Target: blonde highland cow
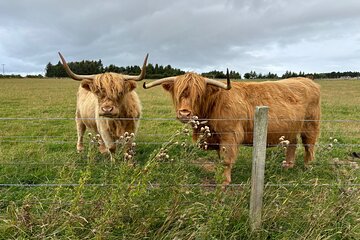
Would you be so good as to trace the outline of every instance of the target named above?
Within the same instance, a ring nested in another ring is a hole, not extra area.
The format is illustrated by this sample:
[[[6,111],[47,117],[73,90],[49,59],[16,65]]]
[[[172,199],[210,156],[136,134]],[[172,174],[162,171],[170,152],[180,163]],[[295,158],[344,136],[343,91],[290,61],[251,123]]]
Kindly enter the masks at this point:
[[[76,116],[77,136],[78,134],[77,149],[80,153],[84,148],[83,143],[83,136],[86,129],[90,129],[100,135],[100,141],[99,151],[113,153],[116,149],[116,142],[125,132],[132,133],[136,133],[138,127],[138,123],[141,112],[141,106],[139,98],[137,94],[134,90],[137,86],[136,82],[144,79],[146,71],[146,67],[148,55],[146,55],[140,75],[136,76],[132,76],[115,73],[106,73],[91,75],[80,75],[73,73],[67,64],[63,56],[59,53],[63,65],[68,75],[73,79],[81,82],[77,93]]]

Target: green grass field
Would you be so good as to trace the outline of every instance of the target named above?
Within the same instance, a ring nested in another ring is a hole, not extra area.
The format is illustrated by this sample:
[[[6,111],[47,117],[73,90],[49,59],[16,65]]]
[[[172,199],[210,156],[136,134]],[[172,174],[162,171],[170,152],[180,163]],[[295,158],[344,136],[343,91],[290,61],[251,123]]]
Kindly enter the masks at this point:
[[[67,79],[0,79],[0,239],[247,239],[360,239],[360,159],[351,158],[350,154],[355,151],[360,152],[360,80],[319,80],[322,91],[322,114],[321,133],[316,159],[309,169],[305,168],[302,160],[303,150],[298,147],[296,168],[286,171],[280,166],[285,155],[280,147],[267,150],[263,219],[262,230],[252,234],[249,227],[249,207],[252,148],[241,147],[239,156],[232,173],[234,185],[224,192],[217,183],[221,183],[222,167],[215,152],[198,150],[191,142],[190,137],[182,133],[183,125],[173,119],[175,115],[170,97],[161,87],[144,90],[139,83],[137,91],[143,104],[143,114],[136,140],[137,145],[134,162],[123,162],[121,151],[115,155],[116,163],[111,162],[108,156],[98,153],[95,145],[87,138],[86,151],[80,154],[76,153],[75,105],[78,82]],[[158,158],[160,152],[168,154],[170,158]]]

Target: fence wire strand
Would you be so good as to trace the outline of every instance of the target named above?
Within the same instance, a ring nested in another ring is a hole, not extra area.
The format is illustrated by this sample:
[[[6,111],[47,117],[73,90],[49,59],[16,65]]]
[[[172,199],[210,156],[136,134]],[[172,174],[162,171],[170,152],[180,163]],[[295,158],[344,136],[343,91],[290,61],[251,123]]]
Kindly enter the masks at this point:
[[[0,187],[4,188],[13,187],[24,187],[28,188],[37,187],[78,187],[82,186],[87,187],[119,187],[122,185],[117,184],[111,184],[95,183],[91,184],[67,183],[60,184],[54,183],[32,184],[10,183],[1,183]],[[299,187],[297,186],[309,187],[360,187],[360,183],[332,183],[334,184],[328,183],[265,183],[265,187]],[[177,187],[183,187],[187,188],[198,187],[223,187],[223,184],[164,184],[160,184],[155,183],[151,184],[147,184],[147,188],[154,188]],[[226,187],[241,187],[250,186],[250,183],[237,183],[226,185]],[[125,184],[123,185],[130,188],[140,186],[136,184]]]
[[[76,144],[76,140],[70,141],[49,141],[41,139],[42,140],[1,140],[0,138],[0,143],[37,143],[42,144],[46,143],[53,144]],[[295,147],[307,146],[326,147],[330,145],[328,144],[332,144],[332,148],[334,145],[337,147],[360,147],[360,144],[356,144],[336,143],[336,144],[331,143],[327,143],[321,144],[323,143],[311,144],[300,144],[302,143],[293,144],[289,143],[291,144],[287,144],[287,146],[297,146]],[[143,141],[136,141],[135,140],[136,144],[143,145],[162,145],[166,143],[168,143],[168,141],[163,141],[159,142],[155,141],[151,141],[147,142]],[[239,144],[221,144],[221,146],[238,146]],[[275,147],[280,146],[279,144],[268,144],[267,147]],[[217,144],[209,143],[206,145],[211,146],[220,146],[220,144]],[[254,145],[250,144],[240,144],[241,146],[246,146],[251,147]],[[115,144],[118,142],[111,142]]]
[[[0,143],[38,143],[43,144],[47,143],[54,144],[75,144],[77,140],[56,140],[56,138],[69,138],[65,136],[10,136],[2,135],[0,138]],[[360,187],[360,183],[323,183],[319,184],[305,183],[272,183],[270,182],[265,184],[265,187],[313,187],[349,187],[358,188]],[[0,183],[0,188],[34,188],[45,187],[49,188],[60,187],[78,187],[81,185],[77,183],[41,183],[35,184],[13,183]],[[195,187],[199,187],[203,188],[210,187],[220,187],[224,185],[220,184],[162,184],[155,183],[147,185],[148,188],[177,187],[184,187],[188,188]],[[73,121],[80,118],[53,117],[45,118],[25,117],[27,118],[0,118],[0,121],[58,121],[69,120]],[[279,122],[284,121],[318,122],[339,123],[360,123],[360,120],[354,119],[342,119],[330,120],[326,119],[322,120],[310,120],[306,119],[301,120],[287,119],[273,119],[269,118],[269,121],[274,121]],[[179,121],[175,118],[115,118],[112,120],[127,120],[132,121],[136,120],[145,121]],[[53,165],[65,166],[68,163],[60,163],[56,162],[48,163],[8,163],[0,162],[0,165]],[[223,119],[220,118],[216,119],[196,119],[199,121],[253,121],[253,119],[247,118],[234,118]],[[82,186],[89,187],[119,187],[118,184],[90,183],[86,184],[82,184]],[[136,141],[136,144],[143,145],[162,145],[168,141]],[[331,143],[335,147],[360,147],[360,144],[336,143]],[[148,134],[137,134],[140,136],[148,136],[157,137],[172,136],[172,134],[150,133]],[[334,165],[338,166],[343,165],[353,165],[355,162],[333,162],[326,165]],[[232,188],[249,186],[249,183],[241,183],[237,184],[230,184],[226,187]],[[314,146],[321,147],[328,147],[329,143],[319,143]],[[219,132],[215,134],[234,134],[230,131],[228,132]],[[286,146],[305,146],[302,144],[290,144]],[[360,131],[351,131],[351,130],[346,133],[358,134]],[[85,120],[100,120],[96,118],[82,118]],[[200,164],[215,164],[215,162],[201,162]],[[327,133],[338,133],[342,131],[327,131]],[[85,166],[89,164],[75,163],[77,165]],[[275,147],[280,146],[277,144],[275,145],[267,145],[270,147]],[[238,145],[236,144],[222,144],[226,146]],[[132,185],[128,184],[127,187],[136,187],[137,185]],[[244,146],[252,146],[252,144],[241,144]],[[281,133],[274,131],[270,131],[267,133]],[[320,165],[314,162],[313,166]],[[252,132],[247,132],[244,134],[252,134]],[[220,145],[210,143],[207,145]],[[290,134],[296,132],[284,132]],[[164,164],[168,162],[160,162]],[[196,165],[198,163],[191,163]]]
[[[43,139],[50,138],[52,139],[57,138],[63,139],[65,138],[69,138],[69,136],[53,135],[0,135],[0,139],[3,138],[3,139],[10,138],[20,138],[18,139],[25,138],[39,138]],[[174,134],[168,133],[137,133],[137,137],[145,137],[143,136],[150,137],[170,137]],[[278,133],[285,134],[290,134],[299,133],[296,131],[269,131],[266,133],[274,134]],[[355,131],[347,130],[345,133],[347,134],[345,135],[356,134],[360,134],[360,131]],[[225,132],[220,132],[212,133],[217,135],[228,134],[234,134],[234,132],[232,131],[229,131]],[[324,132],[328,134],[331,133],[343,133],[345,132],[343,131],[338,130],[336,131],[326,131]],[[303,131],[303,133],[312,133],[316,131],[314,131]],[[253,134],[253,132],[245,131],[244,134]],[[202,133],[197,133],[195,132],[191,134],[194,135],[202,135]],[[74,135],[70,136],[75,140]]]
[[[30,117],[22,117],[24,118],[16,117],[1,117],[0,121],[10,121],[15,120],[26,121],[30,120],[32,121],[36,120],[41,121],[47,121],[72,120],[72,121],[77,119],[80,120],[127,120],[131,121],[135,120],[146,121],[179,121],[175,118],[151,118],[147,117],[141,118],[105,118],[107,119],[101,118],[79,118],[57,117],[40,118]],[[284,122],[321,122],[337,122],[342,123],[346,122],[355,123],[359,123],[360,120],[356,119],[319,119],[321,120],[313,119],[290,119],[268,118],[269,121]],[[255,119],[251,118],[198,118],[197,121],[252,121]]]

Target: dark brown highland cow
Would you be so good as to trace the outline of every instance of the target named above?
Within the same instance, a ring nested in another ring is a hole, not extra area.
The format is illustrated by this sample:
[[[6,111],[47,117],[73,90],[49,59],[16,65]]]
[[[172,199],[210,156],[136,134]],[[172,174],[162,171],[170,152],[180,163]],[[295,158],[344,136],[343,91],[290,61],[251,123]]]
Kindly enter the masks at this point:
[[[59,53],[61,59],[64,67],[69,76],[74,80],[81,81],[77,95],[76,115],[77,135],[78,135],[77,148],[79,152],[84,149],[83,142],[83,136],[87,127],[100,135],[100,141],[99,152],[113,152],[117,149],[115,142],[126,132],[135,134],[138,127],[138,123],[141,112],[141,106],[139,98],[137,94],[134,90],[137,85],[135,81],[139,81],[145,78],[146,68],[148,54],[145,58],[141,72],[139,76],[131,76],[115,73],[106,73],[91,75],[78,75],[72,72],[68,66],[63,56]]]
[[[176,111],[177,118],[184,124],[195,116],[209,121],[205,124],[210,128],[211,137],[207,139],[209,145],[208,149],[217,150],[220,156],[224,159],[225,167],[224,173],[225,177],[224,185],[231,183],[231,169],[237,157],[239,144],[252,146],[253,140],[253,119],[256,106],[269,106],[269,118],[267,142],[267,146],[277,146],[283,137],[291,143],[287,146],[286,157],[283,166],[288,169],[294,166],[297,138],[300,134],[305,151],[304,161],[307,165],[314,157],[314,146],[319,135],[320,125],[320,87],[313,80],[306,78],[291,78],[279,81],[257,82],[235,82],[231,84],[228,76],[227,84],[214,80],[205,78],[195,73],[188,73],[179,76],[166,78],[142,85],[145,89],[160,85],[171,94]],[[197,141],[201,127],[193,130],[193,140]]]

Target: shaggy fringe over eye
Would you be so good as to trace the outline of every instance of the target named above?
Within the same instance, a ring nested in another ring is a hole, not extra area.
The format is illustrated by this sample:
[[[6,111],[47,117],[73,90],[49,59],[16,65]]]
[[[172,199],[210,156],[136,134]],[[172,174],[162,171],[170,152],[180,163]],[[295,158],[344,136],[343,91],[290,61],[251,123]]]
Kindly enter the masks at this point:
[[[125,82],[121,74],[105,73],[104,74],[96,75],[96,77],[93,82],[96,92],[102,93],[106,93],[102,95],[104,95],[113,100],[115,100],[119,98],[123,93],[125,89]]]
[[[178,99],[174,99],[174,100],[178,105],[180,101],[180,99],[185,91],[188,98],[192,99],[192,106],[193,110],[195,113],[199,113],[199,108],[204,104],[201,102],[203,98],[200,96],[204,96],[206,93],[206,85],[205,80],[202,76],[195,73],[187,73],[182,76],[179,76],[176,80],[174,91],[174,96]]]

